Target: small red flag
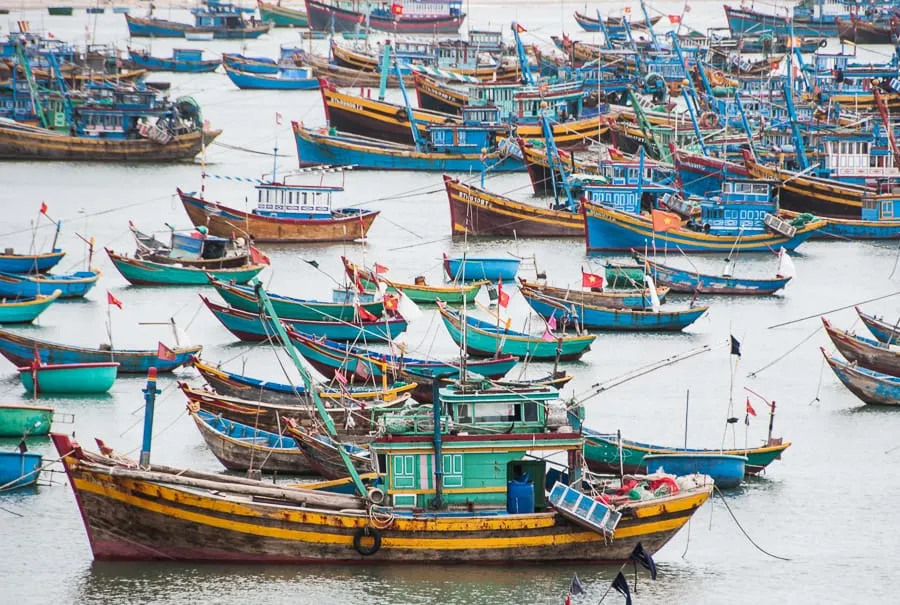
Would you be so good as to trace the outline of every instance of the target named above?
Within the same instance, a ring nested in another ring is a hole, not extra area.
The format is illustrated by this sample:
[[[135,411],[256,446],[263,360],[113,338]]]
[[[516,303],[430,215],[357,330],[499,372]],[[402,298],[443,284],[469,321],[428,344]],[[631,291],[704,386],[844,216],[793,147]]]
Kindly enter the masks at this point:
[[[250,259],[253,264],[261,264],[269,266],[270,264],[270,260],[268,256],[263,253],[255,247],[251,245],[250,248]]]
[[[339,369],[335,369],[334,373],[334,377],[341,385],[346,386],[348,382],[347,378],[343,372]]]
[[[755,417],[757,415],[755,410],[751,405],[749,397],[748,397],[746,401],[746,413]]]
[[[396,2],[391,5],[391,10],[393,15],[398,15],[396,16],[402,15],[403,11],[403,5],[397,2]]]
[[[118,299],[110,292],[108,292],[108,304],[111,305],[115,305],[120,309],[124,308],[122,302]]]
[[[510,295],[503,290],[502,278],[498,282],[498,305],[503,308],[507,308],[509,304],[510,300]]]
[[[358,314],[361,321],[366,321],[373,322],[378,320],[378,318],[370,312],[360,305],[358,308]]]
[[[527,31],[523,26],[517,23],[515,25],[517,33],[523,33]]]
[[[378,263],[375,263],[375,270],[376,274],[380,274],[387,273],[390,269],[386,266],[382,265]]]
[[[178,358],[175,352],[160,341],[158,344],[158,348],[157,355],[158,359],[166,361],[174,361]]]
[[[603,288],[603,277],[599,275],[591,273],[584,272],[582,268],[582,287],[589,288]]]
[[[668,19],[670,22],[670,24],[680,24],[681,22],[681,16],[679,15],[668,15]]]
[[[40,208],[40,213],[46,215],[48,210],[48,205],[44,202],[42,202]]]
[[[399,301],[396,296],[390,294],[386,294],[383,299],[384,307],[387,311],[392,312],[392,313],[398,311]]]

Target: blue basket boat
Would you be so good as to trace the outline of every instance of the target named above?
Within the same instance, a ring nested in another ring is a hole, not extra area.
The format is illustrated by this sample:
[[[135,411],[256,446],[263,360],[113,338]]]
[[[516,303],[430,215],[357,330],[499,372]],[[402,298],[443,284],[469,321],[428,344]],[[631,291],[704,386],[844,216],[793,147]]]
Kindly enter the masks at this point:
[[[729,488],[738,487],[744,479],[747,456],[706,452],[701,453],[693,452],[646,454],[643,459],[649,473],[663,472],[680,476],[696,473],[707,475],[711,477],[719,488]]]
[[[43,456],[37,453],[17,451],[0,451],[0,490],[16,489],[33,485],[38,481]]]
[[[502,279],[511,282],[515,279],[521,260],[514,258],[503,258],[473,257],[467,256],[451,258],[444,253],[443,258],[443,266],[446,276],[452,281],[464,281],[487,280],[496,282]]]

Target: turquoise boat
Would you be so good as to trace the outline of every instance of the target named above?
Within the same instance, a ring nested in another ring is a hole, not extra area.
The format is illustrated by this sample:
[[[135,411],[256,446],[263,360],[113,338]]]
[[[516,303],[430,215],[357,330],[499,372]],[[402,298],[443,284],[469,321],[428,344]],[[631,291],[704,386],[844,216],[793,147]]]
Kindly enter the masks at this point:
[[[339,302],[329,302],[296,298],[270,293],[268,295],[278,315],[283,319],[313,321],[336,321],[353,322],[358,317],[360,308],[372,315],[378,317],[384,313],[383,300],[357,304]],[[214,279],[211,284],[226,303],[237,309],[258,314],[259,305],[258,298],[253,288],[235,285]]]
[[[443,266],[446,276],[452,281],[467,281],[486,280],[494,282],[501,280],[514,282],[521,260],[516,258],[502,258],[472,257],[466,256],[455,258],[449,258],[445,252],[443,258]]]
[[[310,68],[297,66],[285,67],[279,66],[277,71],[273,74],[262,74],[239,70],[225,62],[224,67],[227,76],[237,87],[243,90],[315,90],[319,88],[319,81]]]
[[[42,463],[42,456],[37,453],[17,451],[0,451],[0,491],[31,486],[37,483]]]
[[[183,285],[208,285],[211,277],[217,279],[239,283],[246,283],[263,270],[265,266],[252,264],[237,268],[207,269],[181,266],[173,264],[164,264],[132,258],[117,254],[110,250],[105,250],[116,268],[128,282],[134,285],[151,285],[160,286]]]
[[[39,394],[62,394],[105,393],[111,388],[117,376],[120,363],[114,362],[59,364],[42,364],[38,358],[31,365],[17,368],[21,380],[27,391]]]
[[[17,323],[31,323],[42,313],[59,298],[61,291],[57,290],[48,296],[39,296],[34,298],[22,299],[10,302],[4,299],[0,303],[0,324]]]
[[[49,295],[58,290],[62,291],[59,298],[64,299],[83,298],[94,286],[102,275],[98,269],[63,275],[37,274],[20,274],[4,272],[0,272],[0,297],[9,298],[31,298],[43,295]]]
[[[280,2],[276,4],[265,2],[258,0],[257,5],[259,12],[261,21],[272,25],[275,27],[289,27],[304,28],[309,26],[309,23],[306,12],[302,10],[281,6]]]
[[[648,454],[644,458],[648,473],[653,474],[659,472],[663,472],[680,476],[698,473],[711,477],[718,488],[734,488],[739,486],[744,479],[747,456],[716,453],[683,453]]]
[[[282,319],[282,322],[295,332],[336,341],[355,341],[382,342],[395,338],[407,329],[407,323],[404,319],[394,318],[366,322],[352,321],[331,321]],[[201,295],[203,301],[225,328],[242,341],[255,342],[264,342],[274,337],[275,330],[270,320],[264,323],[258,314],[216,304]]]
[[[515,331],[493,323],[466,316],[466,328],[463,329],[460,315],[448,308],[445,304],[439,303],[438,308],[446,328],[457,345],[465,344],[466,350],[470,355],[477,357],[494,357],[500,355],[512,355],[518,358],[536,361],[561,361],[578,359],[588,351],[596,336],[592,335],[542,337]]]
[[[25,436],[48,436],[51,426],[55,408],[44,406],[20,405],[16,404],[0,404],[0,438],[21,438]]]

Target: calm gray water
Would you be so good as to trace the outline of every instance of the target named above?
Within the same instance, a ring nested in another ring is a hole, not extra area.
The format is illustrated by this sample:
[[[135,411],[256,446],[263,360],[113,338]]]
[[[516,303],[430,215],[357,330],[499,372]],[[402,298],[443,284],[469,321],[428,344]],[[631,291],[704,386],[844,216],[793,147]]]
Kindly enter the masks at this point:
[[[748,543],[719,500],[705,506],[686,529],[657,555],[661,570],[657,583],[642,579],[634,603],[757,603],[765,599],[810,603],[897,602],[885,579],[895,577],[899,525],[889,515],[900,495],[895,469],[900,459],[895,411],[865,407],[833,380],[817,347],[828,344],[815,319],[772,330],[769,325],[900,290],[900,276],[891,277],[898,254],[896,244],[808,243],[794,259],[799,274],[784,295],[757,300],[713,299],[710,313],[684,333],[671,335],[602,334],[582,362],[571,364],[575,392],[649,362],[706,343],[724,342],[732,332],[744,343],[734,380],[735,415],[743,419],[744,385],[779,403],[775,434],[794,442],[782,461],[773,464],[768,474],[728,496],[728,503],[745,529],[763,548],[790,561],[772,559]],[[577,603],[597,603],[617,569],[591,566],[467,568],[426,564],[406,567],[284,567],[94,563],[70,490],[56,474],[53,483],[31,492],[0,495],[0,602],[7,603],[280,603],[561,603],[574,570],[589,590]],[[147,230],[162,228],[164,222],[189,227],[174,189],[199,189],[200,165],[145,166],[8,163],[0,165],[1,245],[29,248],[31,223],[44,200],[51,216],[65,220],[61,243],[69,252],[62,269],[83,267],[84,247],[74,234],[95,235],[101,252],[94,259],[105,275],[87,301],[54,305],[28,332],[43,338],[93,346],[106,340],[107,289],[125,304],[111,311],[114,345],[152,347],[160,339],[171,341],[167,328],[137,324],[175,319],[204,350],[204,358],[259,377],[283,379],[271,350],[242,347],[200,305],[196,290],[128,287],[101,250],[132,251],[128,220]],[[264,247],[274,263],[262,276],[275,292],[312,297],[329,297],[330,279],[300,260],[316,259],[325,273],[339,276],[339,254],[386,264],[395,280],[423,273],[438,282],[441,251],[462,252],[463,242],[450,240],[449,217],[439,175],[350,173],[341,204],[365,204],[383,211],[364,246]],[[720,446],[729,409],[729,361],[726,349],[721,349],[621,386],[591,400],[587,414],[590,426],[649,441],[678,444],[684,439],[684,392],[690,388],[689,442],[696,446]],[[198,76],[158,75],[174,84],[172,95],[194,94],[213,127],[223,128],[222,143],[268,153],[277,139],[283,169],[296,165],[289,121],[324,122],[318,92],[238,92],[222,73]],[[139,447],[143,378],[122,378],[107,397],[47,399],[61,412],[75,414],[75,423],[55,428],[73,432],[87,446],[97,435],[124,453]],[[167,376],[157,408],[153,457],[157,462],[220,470],[184,411],[184,401]],[[580,267],[600,267],[598,259],[585,260],[582,242],[541,241],[469,243],[471,253],[534,255],[554,283],[578,283]],[[500,27],[516,16],[539,44],[561,29],[578,31],[570,13],[580,5],[478,6],[471,4],[475,25]],[[28,12],[33,29],[41,25],[62,39],[84,39],[86,25],[99,41],[122,40],[127,32],[121,15],[59,18]],[[255,178],[271,169],[271,157],[212,146],[208,152],[209,173]],[[403,338],[411,350],[430,356],[451,355],[455,349],[433,311],[428,311]],[[761,416],[727,434],[726,444],[759,443],[766,435],[765,405],[753,401]],[[698,27],[725,25],[720,3],[695,1],[688,20]],[[236,206],[253,192],[243,185],[209,180],[208,196]],[[0,359],[0,400],[14,402],[25,398],[11,364]],[[248,53],[275,55],[280,42],[296,42],[296,33],[283,30],[247,44]],[[508,175],[488,181],[490,190],[528,194],[526,175]],[[738,270],[759,275],[774,272],[776,258],[764,255],[740,259]],[[896,297],[866,305],[890,318],[900,314]],[[510,311],[520,327],[529,313],[521,297],[514,296]],[[747,374],[772,362],[810,336],[807,342],[751,380]],[[202,43],[212,51],[239,50],[241,42]],[[855,322],[852,310],[829,315],[842,327]],[[49,246],[51,229],[37,231],[36,246]],[[154,41],[153,52],[167,55],[174,42]],[[663,12],[680,13],[680,3],[656,4]],[[720,258],[695,260],[702,267],[717,269]],[[48,442],[32,445],[52,459]],[[285,123],[275,128],[274,113],[282,113]],[[188,20],[185,11],[172,11],[172,18]],[[189,370],[177,378],[195,379]]]

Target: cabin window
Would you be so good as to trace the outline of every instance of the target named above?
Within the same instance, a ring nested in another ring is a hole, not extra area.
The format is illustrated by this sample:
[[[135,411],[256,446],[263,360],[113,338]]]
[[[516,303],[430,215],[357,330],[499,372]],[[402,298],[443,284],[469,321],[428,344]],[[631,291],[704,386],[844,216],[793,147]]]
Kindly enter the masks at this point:
[[[393,474],[394,476],[393,487],[404,489],[416,489],[416,460],[417,456],[409,455],[393,456]]]
[[[511,403],[498,402],[496,403],[487,403],[475,405],[475,422],[513,422],[521,420],[521,412],[520,407]]]
[[[442,455],[443,475],[443,486],[449,488],[462,488],[464,484],[463,467],[463,456],[459,454]]]
[[[528,401],[523,404],[524,414],[524,422],[538,422],[538,406],[537,402],[532,401]]]

